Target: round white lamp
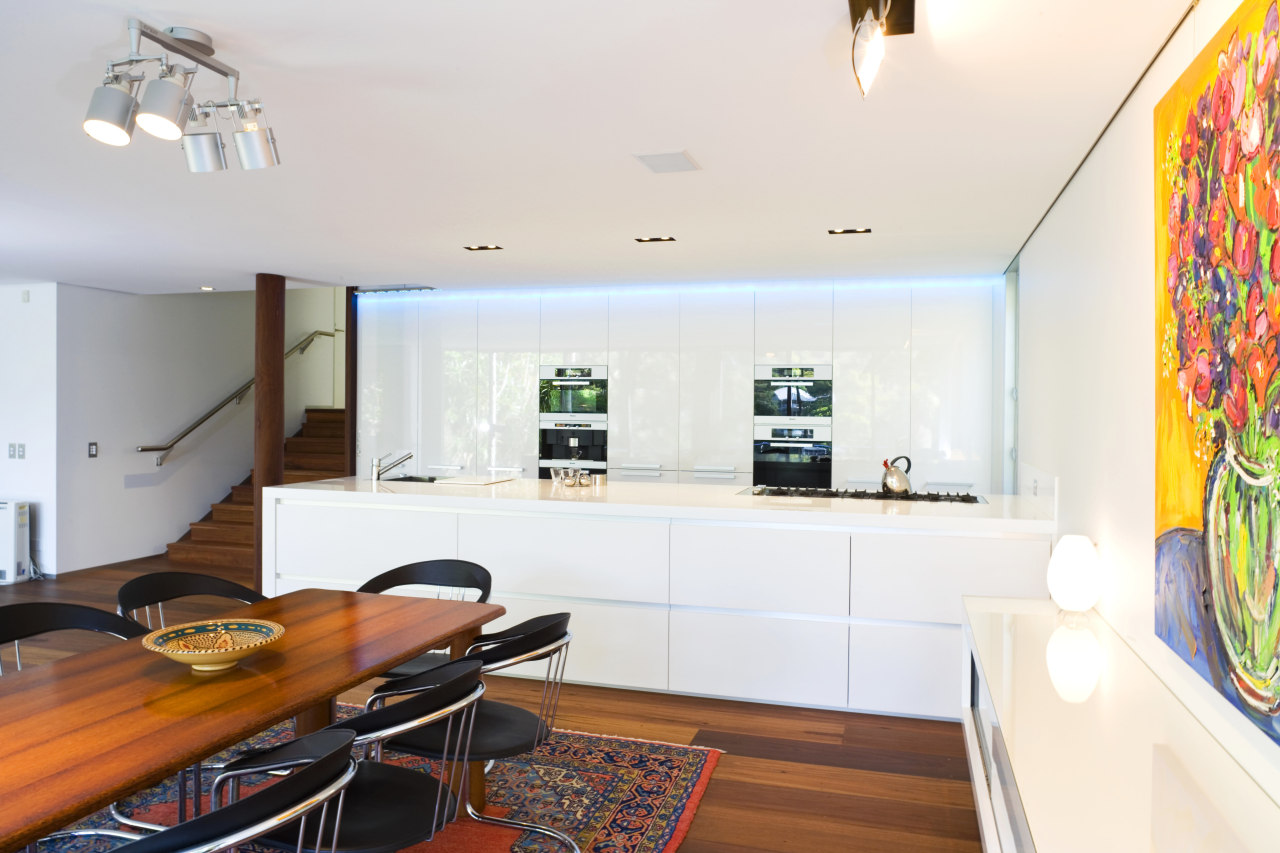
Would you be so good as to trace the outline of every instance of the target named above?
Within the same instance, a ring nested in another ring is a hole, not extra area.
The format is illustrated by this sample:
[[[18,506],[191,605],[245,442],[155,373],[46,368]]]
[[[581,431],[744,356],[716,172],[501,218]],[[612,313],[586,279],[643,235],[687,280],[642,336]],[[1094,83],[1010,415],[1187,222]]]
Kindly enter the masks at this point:
[[[1101,677],[1104,655],[1100,642],[1088,626],[1059,625],[1051,635],[1046,646],[1046,663],[1051,681],[1055,690],[1064,701],[1072,703],[1083,703],[1092,695]]]
[[[1061,537],[1053,550],[1047,572],[1047,583],[1050,594],[1055,603],[1065,611],[1084,612],[1093,607],[1101,597],[1102,573],[1095,546],[1086,536],[1070,534]]]

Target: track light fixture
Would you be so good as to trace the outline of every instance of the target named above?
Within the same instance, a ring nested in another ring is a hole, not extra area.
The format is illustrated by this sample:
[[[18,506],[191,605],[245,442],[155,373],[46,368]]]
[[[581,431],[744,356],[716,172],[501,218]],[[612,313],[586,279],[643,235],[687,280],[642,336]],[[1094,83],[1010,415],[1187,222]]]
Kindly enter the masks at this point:
[[[136,19],[129,19],[130,52],[126,58],[109,61],[104,82],[94,93],[83,126],[89,136],[113,146],[128,145],[135,125],[152,135],[169,141],[180,140],[190,172],[222,171],[226,169],[225,147],[217,124],[220,114],[241,128],[233,134],[238,158],[243,169],[260,169],[280,164],[273,131],[262,123],[263,103],[238,97],[239,72],[212,57],[215,49],[209,35],[189,28],[171,27],[163,32]],[[224,100],[209,100],[196,104],[191,89],[197,71],[201,67],[226,78],[229,92]],[[195,63],[195,67],[170,63],[167,53],[145,54],[139,52],[143,38]],[[140,104],[136,96],[146,77],[142,71],[148,63],[158,63],[159,74],[147,83]],[[207,119],[214,117],[212,129]]]
[[[853,29],[852,61],[855,77],[861,94],[865,98],[874,81],[885,55],[885,36],[914,33],[914,0],[849,0],[849,4]]]

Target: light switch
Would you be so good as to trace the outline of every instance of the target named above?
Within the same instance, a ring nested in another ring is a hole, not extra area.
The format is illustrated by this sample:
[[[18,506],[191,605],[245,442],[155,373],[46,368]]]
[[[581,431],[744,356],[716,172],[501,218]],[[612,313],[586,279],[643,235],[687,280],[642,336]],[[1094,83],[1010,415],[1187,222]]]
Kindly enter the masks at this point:
[[[98,442],[88,442],[88,458],[98,458]]]
[[[8,448],[8,458],[12,459],[16,458],[16,443],[9,443]]]
[[[17,443],[17,459],[21,460],[25,458],[25,443]]]

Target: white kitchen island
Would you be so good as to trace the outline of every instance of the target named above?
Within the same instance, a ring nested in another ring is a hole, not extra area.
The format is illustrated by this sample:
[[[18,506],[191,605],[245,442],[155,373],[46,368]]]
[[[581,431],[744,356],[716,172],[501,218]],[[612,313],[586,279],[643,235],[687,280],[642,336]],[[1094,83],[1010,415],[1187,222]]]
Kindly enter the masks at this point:
[[[554,486],[548,481],[517,479],[491,485],[459,485],[345,478],[264,489],[263,585],[268,596],[310,586],[353,589],[370,577],[404,563],[443,557],[472,560],[493,573],[492,600],[508,608],[503,625],[544,612],[570,611],[574,636],[565,677],[575,682],[874,712],[958,719],[961,711],[961,595],[1046,597],[1045,569],[1056,528],[1051,499],[990,495],[982,505],[743,495],[739,486],[614,483],[596,488]]]

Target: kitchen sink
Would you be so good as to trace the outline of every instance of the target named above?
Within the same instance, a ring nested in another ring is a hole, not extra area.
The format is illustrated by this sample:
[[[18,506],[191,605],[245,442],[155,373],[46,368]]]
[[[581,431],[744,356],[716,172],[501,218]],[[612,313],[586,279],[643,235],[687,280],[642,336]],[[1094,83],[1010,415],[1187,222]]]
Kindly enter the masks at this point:
[[[405,482],[428,483],[434,483],[437,479],[432,476],[405,475],[396,477],[382,478],[381,482]]]

